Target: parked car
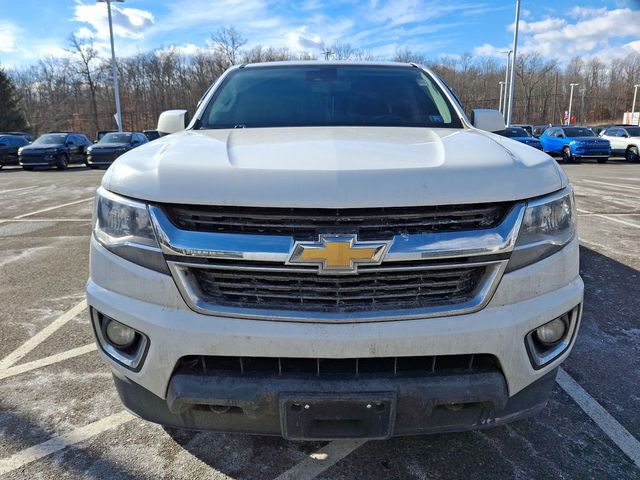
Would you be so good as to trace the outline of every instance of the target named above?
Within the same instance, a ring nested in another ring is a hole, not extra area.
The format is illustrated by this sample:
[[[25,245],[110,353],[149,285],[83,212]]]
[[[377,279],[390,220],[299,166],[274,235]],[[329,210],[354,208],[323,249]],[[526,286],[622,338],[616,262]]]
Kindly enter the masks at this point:
[[[0,135],[11,135],[25,137],[28,141],[30,143],[34,141],[36,137],[31,133],[27,132],[11,131],[7,132],[0,132]]]
[[[525,124],[515,124],[517,125],[512,125],[512,127],[518,127],[523,129],[531,136],[533,136],[533,130],[534,126],[533,125]]]
[[[94,143],[98,143],[106,134],[111,133],[117,132],[117,130],[100,130],[96,132],[96,138],[94,142]]]
[[[61,170],[66,169],[69,164],[76,163],[86,163],[86,148],[93,144],[84,134],[73,132],[51,132],[41,136],[31,144],[20,148],[19,152],[19,162],[22,166],[24,170],[32,170],[36,167],[56,167]]]
[[[87,148],[87,165],[92,168],[97,168],[110,165],[115,159],[124,153],[143,144],[148,143],[148,139],[144,134],[137,132],[112,132],[103,136],[99,142]]]
[[[551,124],[542,124],[538,125],[534,125],[532,131],[532,135],[537,138],[539,138],[544,132],[544,131],[552,126]]]
[[[544,152],[554,155],[561,155],[563,161],[567,162],[578,161],[583,158],[594,158],[600,163],[606,163],[611,153],[611,146],[609,141],[598,137],[588,128],[575,126],[550,127],[538,138],[542,143]]]
[[[499,134],[525,144],[542,151],[542,143],[536,138],[531,135],[528,131],[523,128],[513,126],[515,127],[509,127]]]
[[[606,139],[610,142],[612,155],[619,156],[623,156],[627,161],[634,162],[640,161],[639,153],[640,141],[640,127],[636,126],[626,126],[624,127],[612,127],[608,128],[602,132],[600,138]]]
[[[583,298],[574,197],[567,175],[547,154],[493,133],[506,129],[500,112],[475,109],[471,121],[437,74],[423,66],[395,63],[337,63],[321,61],[241,65],[227,70],[202,102],[189,125],[185,110],[164,111],[157,124],[163,137],[122,155],[107,171],[97,192],[87,299],[99,352],[113,371],[118,393],[127,409],[145,419],[174,427],[280,435],[293,440],[327,440],[335,438],[375,438],[489,427],[522,418],[542,410],[552,390],[559,367],[571,351],[579,327]]]
[[[13,134],[0,134],[0,168],[6,165],[18,165],[19,161],[18,150],[22,147],[30,143],[26,137]]]
[[[150,142],[151,141],[155,140],[161,137],[158,131],[156,130],[143,130],[143,132]]]

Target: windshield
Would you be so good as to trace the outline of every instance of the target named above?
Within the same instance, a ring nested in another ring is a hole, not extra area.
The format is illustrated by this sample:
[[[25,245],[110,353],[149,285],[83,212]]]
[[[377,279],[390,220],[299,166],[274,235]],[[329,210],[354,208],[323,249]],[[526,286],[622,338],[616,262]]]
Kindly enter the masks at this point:
[[[635,127],[631,128],[627,127],[626,130],[629,136],[636,137],[640,137],[640,127]]]
[[[33,142],[34,145],[57,145],[65,143],[66,134],[47,134],[40,137]]]
[[[98,143],[130,143],[132,135],[131,133],[108,133],[102,137]]]
[[[461,121],[451,105],[437,85],[421,70],[414,67],[310,65],[294,66],[251,67],[235,70],[227,77],[207,106],[198,127],[203,129],[309,126],[385,126],[462,128]]]
[[[525,129],[517,127],[511,127],[505,129],[504,136],[511,138],[525,137],[529,137],[530,135]]]
[[[583,128],[573,127],[571,128],[564,128],[565,135],[568,137],[595,137],[595,134],[590,129],[586,128]]]

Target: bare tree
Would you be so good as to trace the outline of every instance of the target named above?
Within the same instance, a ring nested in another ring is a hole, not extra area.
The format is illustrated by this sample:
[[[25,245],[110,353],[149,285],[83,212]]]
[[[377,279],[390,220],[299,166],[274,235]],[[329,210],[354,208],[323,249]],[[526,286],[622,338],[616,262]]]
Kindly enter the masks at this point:
[[[228,27],[221,27],[216,34],[212,34],[211,39],[215,50],[227,60],[230,65],[235,65],[240,57],[242,47],[248,42],[233,26]]]
[[[69,39],[69,46],[68,51],[76,56],[77,60],[70,65],[76,73],[81,76],[84,82],[88,86],[91,102],[91,106],[93,123],[93,127],[95,131],[99,130],[97,94],[97,87],[96,80],[98,64],[99,60],[98,53],[94,46],[93,41],[84,39],[80,39],[73,33]]]

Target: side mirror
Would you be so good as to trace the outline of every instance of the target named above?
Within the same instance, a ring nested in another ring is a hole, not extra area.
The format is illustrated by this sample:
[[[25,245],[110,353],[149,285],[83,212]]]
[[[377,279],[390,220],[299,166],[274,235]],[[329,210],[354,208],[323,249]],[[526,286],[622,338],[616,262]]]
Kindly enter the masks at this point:
[[[499,111],[488,109],[476,109],[472,111],[472,125],[479,129],[491,132],[497,132],[504,131],[506,128],[503,116]]]
[[[161,136],[178,132],[184,130],[188,123],[188,115],[186,110],[167,110],[169,111],[162,112],[158,120],[157,129]]]

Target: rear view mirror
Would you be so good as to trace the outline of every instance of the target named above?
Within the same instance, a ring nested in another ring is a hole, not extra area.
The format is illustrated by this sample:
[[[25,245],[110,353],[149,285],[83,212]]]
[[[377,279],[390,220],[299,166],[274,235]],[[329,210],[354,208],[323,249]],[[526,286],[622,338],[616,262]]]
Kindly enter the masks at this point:
[[[477,109],[472,111],[472,117],[471,119],[473,126],[479,129],[490,132],[498,132],[502,131],[506,128],[502,114],[498,110],[484,109]]]
[[[178,132],[184,130],[188,123],[187,110],[167,110],[169,111],[162,112],[158,120],[157,129],[161,136]]]

